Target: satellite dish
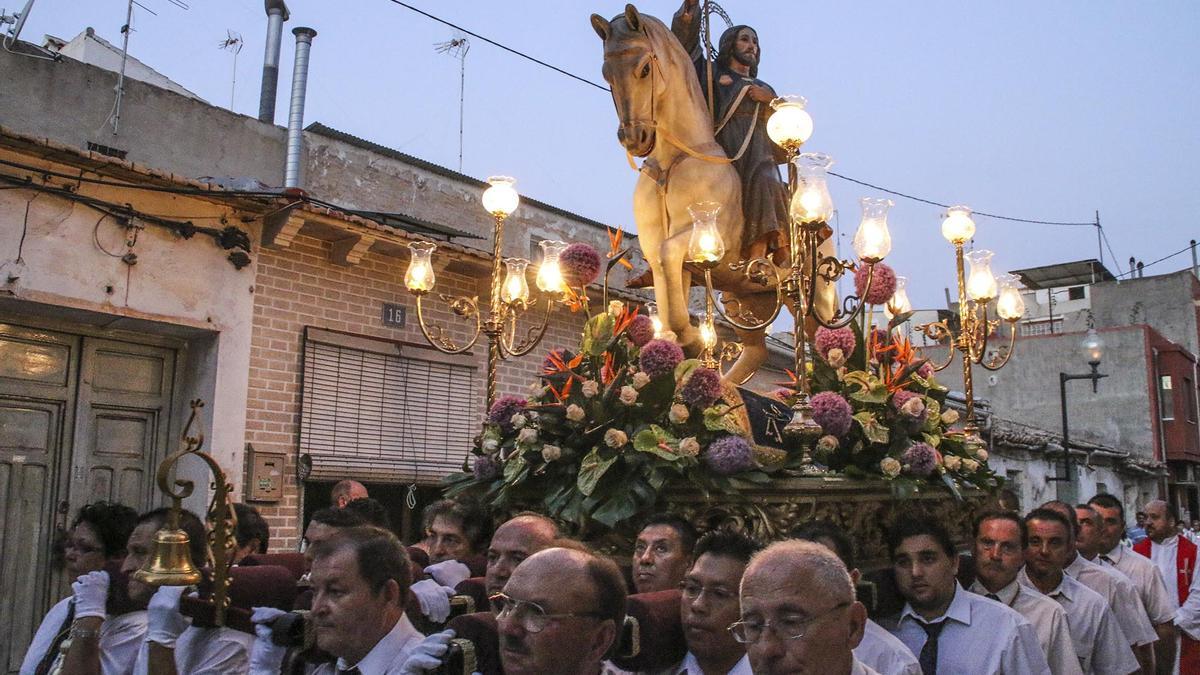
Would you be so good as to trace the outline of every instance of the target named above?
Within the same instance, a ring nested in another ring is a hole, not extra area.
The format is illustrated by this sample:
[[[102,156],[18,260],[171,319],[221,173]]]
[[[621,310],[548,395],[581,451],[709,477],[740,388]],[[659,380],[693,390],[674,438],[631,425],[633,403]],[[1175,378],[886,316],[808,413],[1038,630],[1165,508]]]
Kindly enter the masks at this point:
[[[9,18],[14,19],[15,23],[9,32],[9,36],[5,38],[6,44],[10,45],[17,40],[23,28],[24,24],[35,1],[36,0],[27,0],[22,11]]]

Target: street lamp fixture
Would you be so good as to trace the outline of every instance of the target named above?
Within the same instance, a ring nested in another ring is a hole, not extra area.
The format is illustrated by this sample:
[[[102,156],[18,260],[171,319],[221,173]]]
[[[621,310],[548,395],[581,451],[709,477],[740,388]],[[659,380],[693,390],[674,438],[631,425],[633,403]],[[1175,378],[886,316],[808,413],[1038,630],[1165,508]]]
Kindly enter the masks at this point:
[[[529,261],[523,258],[501,258],[504,221],[518,208],[520,200],[513,177],[495,176],[488,179],[489,186],[482,194],[482,206],[494,218],[494,240],[487,315],[483,315],[478,306],[478,297],[440,295],[457,316],[475,321],[473,335],[465,342],[454,341],[445,327],[429,323],[425,316],[423,298],[434,289],[435,279],[432,257],[437,245],[426,240],[409,244],[411,259],[405,275],[405,286],[415,296],[419,327],[427,341],[438,350],[448,354],[464,353],[476,344],[481,334],[488,339],[488,354],[486,396],[489,409],[496,397],[496,371],[501,360],[528,354],[539,344],[545,332],[554,303],[564,299],[567,289],[559,263],[559,256],[568,245],[560,241],[542,241],[543,261],[536,274],[536,285],[542,295],[545,309],[540,321],[519,338],[517,330],[517,319],[538,302],[531,302],[531,290],[527,280]]]
[[[1070,374],[1060,372],[1060,400],[1062,420],[1062,444],[1064,456],[1064,475],[1046,479],[1052,481],[1064,482],[1066,486],[1065,494],[1060,496],[1061,500],[1070,503],[1076,499],[1073,467],[1069,443],[1069,428],[1066,386],[1067,381],[1086,379],[1092,382],[1094,394],[1098,391],[1098,381],[1108,375],[1097,372],[1102,359],[1105,345],[1103,340],[1091,324],[1088,330],[1080,346],[1092,372],[1085,374]]]

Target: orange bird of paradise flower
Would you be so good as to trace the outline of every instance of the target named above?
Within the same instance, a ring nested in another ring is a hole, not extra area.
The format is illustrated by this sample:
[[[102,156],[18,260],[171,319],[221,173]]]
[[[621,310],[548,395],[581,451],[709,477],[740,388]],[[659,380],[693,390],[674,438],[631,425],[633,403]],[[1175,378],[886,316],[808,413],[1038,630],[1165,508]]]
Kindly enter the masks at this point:
[[[607,257],[610,259],[620,255],[620,248],[625,230],[618,228],[614,230],[606,227],[610,245],[610,250]],[[634,266],[623,256],[617,261],[621,264],[628,270],[632,270]]]

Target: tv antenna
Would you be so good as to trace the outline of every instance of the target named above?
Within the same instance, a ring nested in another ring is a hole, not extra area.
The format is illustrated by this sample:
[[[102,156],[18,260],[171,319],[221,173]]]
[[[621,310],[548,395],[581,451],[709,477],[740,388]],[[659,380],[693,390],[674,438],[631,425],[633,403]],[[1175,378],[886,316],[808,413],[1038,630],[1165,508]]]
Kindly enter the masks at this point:
[[[234,100],[236,89],[237,61],[238,56],[244,45],[244,41],[240,33],[227,29],[227,38],[221,41],[218,45],[221,50],[233,52],[233,66],[231,90],[230,109],[232,111],[234,107]]]
[[[447,54],[460,59],[460,112],[458,171],[462,172],[463,144],[463,119],[465,84],[465,59],[470,47],[470,41],[465,37],[457,37],[448,41],[434,44],[435,50],[439,53]]]
[[[125,75],[128,56],[129,37],[132,30],[133,9],[135,5],[157,17],[156,12],[137,0],[128,0],[125,22],[121,29],[123,40],[121,52],[121,63],[115,88],[115,96],[114,105],[105,123],[111,123],[113,136],[118,134],[124,88]],[[184,0],[166,0],[171,4],[181,9],[186,10],[191,9]]]
[[[10,25],[2,39],[3,48],[10,53],[48,60],[58,61],[61,57],[57,54],[35,45],[29,45],[40,53],[19,52],[12,49],[18,39],[31,10],[35,0],[27,0],[24,6],[20,12],[15,12],[10,15],[0,8],[0,26]]]

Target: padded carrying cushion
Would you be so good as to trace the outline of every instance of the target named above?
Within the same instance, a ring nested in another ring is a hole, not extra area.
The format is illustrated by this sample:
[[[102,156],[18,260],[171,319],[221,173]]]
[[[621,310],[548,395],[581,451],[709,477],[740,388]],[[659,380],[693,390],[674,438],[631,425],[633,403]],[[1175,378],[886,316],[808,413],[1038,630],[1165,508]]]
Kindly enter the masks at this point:
[[[456,617],[448,623],[447,627],[456,631],[456,637],[470,642],[474,647],[475,669],[483,675],[502,675],[497,624],[495,617],[491,612],[479,612]]]
[[[256,554],[248,555],[240,562],[240,566],[250,566],[275,565],[287,568],[292,574],[295,580],[299,580],[305,573],[307,566],[306,559],[303,553],[293,552],[286,552],[282,553]]]
[[[268,606],[287,611],[292,609],[296,595],[295,581],[290,570],[279,565],[259,565],[244,567],[240,566],[231,568],[231,582],[229,590],[229,605],[226,610],[225,626],[253,635],[254,627],[250,619],[254,607]],[[204,597],[190,597],[186,595],[181,598],[181,613],[193,619],[193,625],[200,627],[211,627],[215,625],[215,608],[211,599],[211,584],[206,584],[209,588],[201,590]]]
[[[620,634],[619,643],[612,652],[612,661],[622,669],[632,671],[652,671],[667,668],[680,662],[686,654],[687,648],[681,620],[681,590],[667,590],[656,592],[630,595],[627,599],[627,613],[624,630]]]

